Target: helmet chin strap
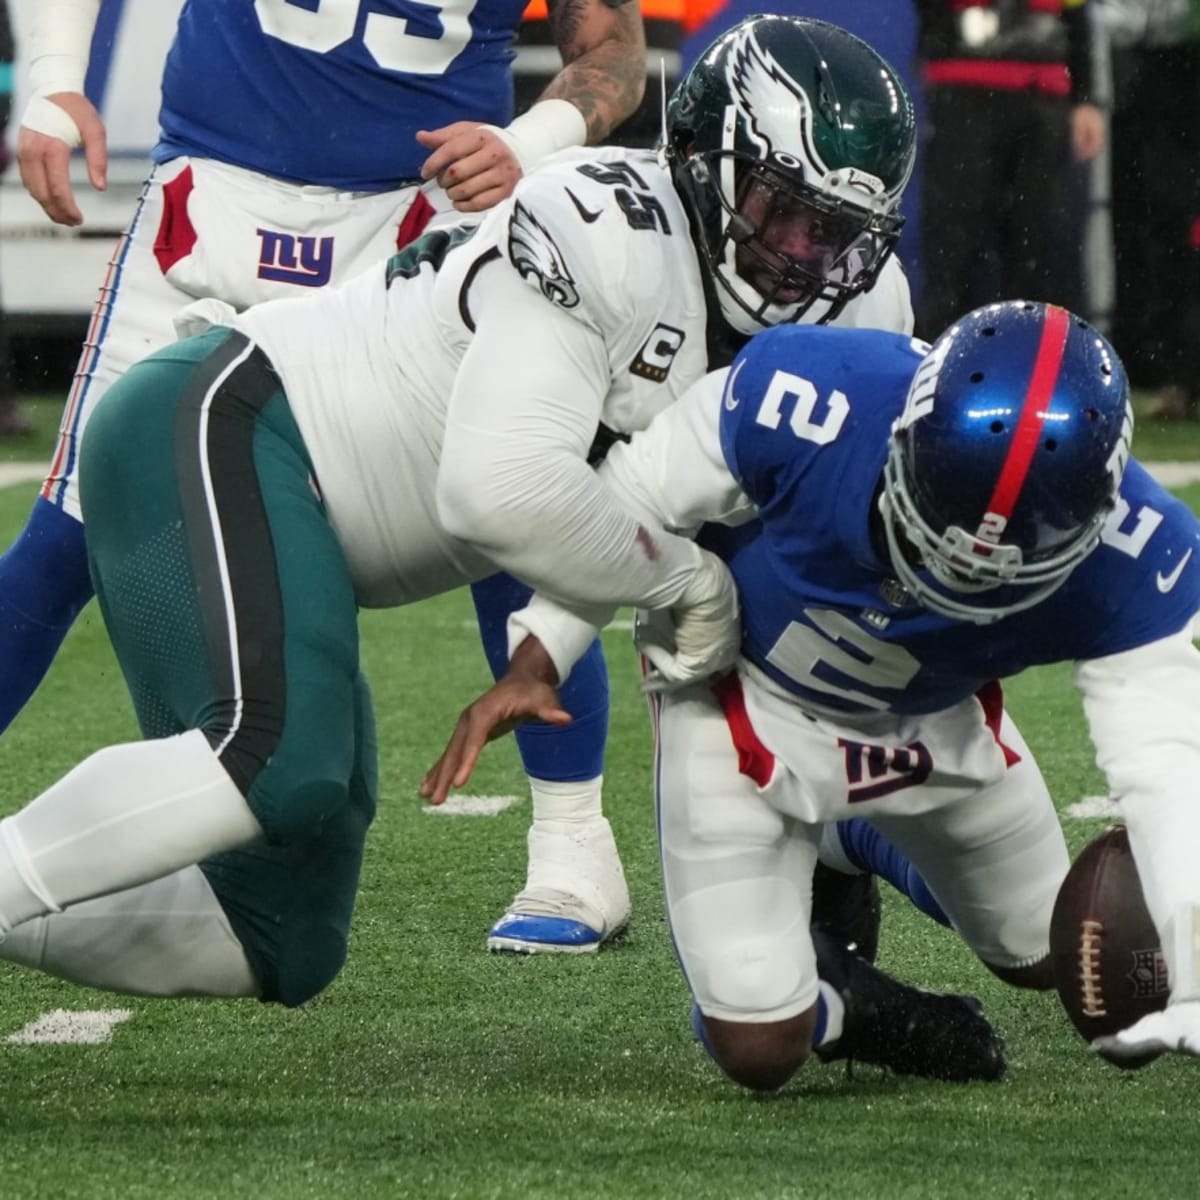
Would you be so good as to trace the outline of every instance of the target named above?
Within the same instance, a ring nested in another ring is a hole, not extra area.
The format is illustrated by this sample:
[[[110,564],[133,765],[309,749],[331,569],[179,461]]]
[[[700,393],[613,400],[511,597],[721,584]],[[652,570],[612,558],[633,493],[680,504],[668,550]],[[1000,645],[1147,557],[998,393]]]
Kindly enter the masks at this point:
[[[735,213],[730,217],[728,225],[728,236],[735,245],[740,245],[752,240],[756,232],[754,225],[746,218],[739,213]]]

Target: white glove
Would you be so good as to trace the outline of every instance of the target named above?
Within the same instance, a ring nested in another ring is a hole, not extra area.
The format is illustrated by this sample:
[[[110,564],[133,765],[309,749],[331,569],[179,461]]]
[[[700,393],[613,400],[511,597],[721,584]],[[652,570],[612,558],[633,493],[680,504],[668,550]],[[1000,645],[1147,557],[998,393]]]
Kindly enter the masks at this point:
[[[1146,1065],[1165,1052],[1180,1052],[1200,1057],[1200,1000],[1190,1000],[1168,1005],[1163,1011],[1149,1014],[1128,1028],[1113,1035],[1097,1038],[1091,1044],[1092,1049],[1114,1065],[1126,1069],[1135,1069]]]
[[[683,596],[667,613],[646,613],[639,610],[635,624],[635,645],[653,667],[641,684],[643,692],[659,692],[673,690],[706,678],[730,667],[737,658],[741,640],[738,599],[734,580],[724,563],[711,553],[701,550],[701,562]]]

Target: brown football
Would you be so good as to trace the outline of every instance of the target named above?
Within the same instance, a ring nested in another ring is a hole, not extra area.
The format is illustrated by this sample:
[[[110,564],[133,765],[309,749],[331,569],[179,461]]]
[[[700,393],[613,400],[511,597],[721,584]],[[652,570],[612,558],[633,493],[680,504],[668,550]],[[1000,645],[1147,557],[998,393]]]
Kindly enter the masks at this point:
[[[1125,826],[1117,825],[1101,833],[1082,850],[1063,880],[1052,914],[1050,942],[1055,983],[1061,1002],[1075,1028],[1087,1041],[1122,1030],[1144,1016],[1165,1007],[1168,994],[1167,968],[1161,953],[1159,937],[1147,909]]]

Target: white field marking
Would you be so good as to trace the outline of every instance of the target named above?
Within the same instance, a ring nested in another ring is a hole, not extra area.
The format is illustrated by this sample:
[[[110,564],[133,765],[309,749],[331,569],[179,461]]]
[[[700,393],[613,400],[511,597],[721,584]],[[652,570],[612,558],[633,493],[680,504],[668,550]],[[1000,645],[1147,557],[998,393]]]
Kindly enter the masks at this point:
[[[128,1020],[133,1016],[132,1010],[123,1009],[80,1011],[69,1011],[60,1009],[43,1014],[20,1030],[8,1036],[6,1042],[13,1044],[102,1044],[110,1041],[116,1025]]]
[[[1200,463],[1192,461],[1163,461],[1143,464],[1154,478],[1165,487],[1171,488],[1184,486],[1200,481]]]
[[[425,814],[453,816],[494,816],[518,803],[521,797],[510,795],[483,796],[461,795],[450,796],[442,805],[425,805],[422,810]]]
[[[31,482],[40,481],[44,479],[47,472],[47,465],[43,462],[9,462],[0,464],[0,488]]]
[[[1114,818],[1121,816],[1119,804],[1107,796],[1085,796],[1075,803],[1066,807],[1063,814],[1077,820],[1089,819]]]

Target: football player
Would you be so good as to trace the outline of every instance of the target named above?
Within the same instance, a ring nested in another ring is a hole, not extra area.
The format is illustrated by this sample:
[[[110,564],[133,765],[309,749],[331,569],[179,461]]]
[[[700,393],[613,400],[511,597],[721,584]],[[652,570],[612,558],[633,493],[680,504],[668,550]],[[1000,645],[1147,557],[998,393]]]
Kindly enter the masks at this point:
[[[734,1080],[757,1090],[781,1085],[810,1054],[869,1057],[894,1031],[890,1018],[863,1002],[852,973],[839,989],[808,934],[809,885],[820,829],[851,814],[865,818],[910,857],[959,932],[993,973],[1016,986],[1050,988],[1049,917],[1069,860],[1054,808],[1033,756],[1004,710],[1000,679],[1041,664],[1073,662],[1098,759],[1120,804],[1170,972],[1169,1007],[1095,1047],[1108,1058],[1136,1066],[1164,1049],[1200,1053],[1200,884],[1193,853],[1200,831],[1193,784],[1200,769],[1200,658],[1190,631],[1200,600],[1200,522],[1129,456],[1132,420],[1126,376],[1112,345],[1081,319],[1048,304],[1010,301],[969,313],[930,346],[880,332],[783,328],[757,336],[727,371],[711,376],[604,463],[603,478],[646,528],[759,518],[760,526],[728,559],[741,597],[742,644],[736,672],[662,695],[658,717],[658,779],[664,877],[673,936],[713,1057]],[[517,647],[508,681],[465,713],[449,749],[422,786],[435,800],[463,781],[491,729],[555,704],[552,684],[591,629],[538,600],[512,623]],[[670,642],[654,628],[644,635],[653,662]]]
[[[355,607],[407,604],[502,569],[563,597],[681,609],[678,653],[659,667],[668,680],[716,668],[736,650],[733,584],[718,559],[673,534],[648,534],[597,481],[588,454],[643,427],[752,329],[806,317],[869,324],[911,319],[904,277],[889,257],[901,224],[895,210],[912,164],[913,113],[899,80],[865,44],[831,25],[758,16],[723,37],[675,96],[663,151],[566,151],[529,176],[476,226],[437,229],[345,285],[256,306],[239,317],[204,300],[186,318],[200,328],[206,310],[229,321],[154,354],[125,373],[89,423],[80,470],[92,578],[148,740],[100,752],[0,827],[0,954],[85,982],[137,992],[251,994],[296,1004],[323,987],[340,967],[375,788],[370,706],[358,675]],[[571,891],[601,913],[615,879],[557,862],[534,885]]]
[[[114,258],[90,326],[48,477],[23,533],[0,562],[0,729],[6,728],[41,679],[75,616],[91,596],[78,494],[79,446],[86,424],[108,387],[136,360],[174,339],[172,319],[197,297],[217,297],[238,308],[340,282],[380,261],[418,233],[435,208],[477,213],[506,196],[524,172],[561,147],[599,141],[637,107],[647,77],[642,21],[634,0],[552,2],[550,24],[565,66],[532,109],[513,120],[510,43],[522,15],[520,0],[455,0],[430,8],[394,0],[299,5],[281,0],[189,0],[182,10],[162,80],[161,136],[152,173]],[[93,185],[103,186],[106,168],[105,130],[82,88],[99,0],[46,0],[38,6],[29,41],[32,97],[23,117],[18,149],[23,181],[54,221],[73,226],[83,220],[67,172],[72,147],[83,144]],[[629,905],[611,832],[600,813],[600,779],[607,718],[607,673],[597,645],[567,685],[578,724],[574,733],[524,737],[521,746],[536,805],[581,806],[578,841],[549,838],[560,857],[602,859],[613,889],[585,932],[594,945],[622,922]],[[506,612],[526,596],[503,578],[479,582],[475,597],[490,661],[503,665]],[[544,932],[550,949],[579,929],[562,921]]]
[[[405,210],[400,242],[418,229],[429,208],[411,185],[418,175],[442,179],[455,206],[472,211],[498,198],[515,181],[514,153],[524,168],[560,145],[598,139],[635,105],[644,76],[641,31],[633,7],[588,0],[582,21],[554,18],[567,66],[540,104],[501,133],[478,122],[505,120],[505,46],[518,9],[498,11],[484,39],[477,7],[468,30],[444,19],[429,37],[406,33],[411,12],[374,12],[345,28],[355,6],[235,5],[226,0],[190,0],[164,75],[163,135],[156,168],[107,281],[70,400],[52,470],[25,531],[0,564],[0,729],[33,690],[90,590],[76,485],[79,437],[103,391],[136,359],[170,339],[170,319],[189,298],[214,295],[240,308],[267,296],[300,293],[331,280],[345,279],[394,247]],[[835,28],[810,22],[801,45],[776,48],[769,33],[759,54],[725,52],[696,68],[671,126],[677,144],[695,132],[708,148],[771,156],[774,120],[809,131],[790,173],[807,181],[805,198],[820,236],[772,310],[751,281],[753,245],[717,198],[732,189],[733,158],[723,159],[721,179],[676,167],[689,210],[674,226],[694,220],[719,283],[706,301],[693,291],[691,304],[727,307],[732,326],[717,328],[708,366],[722,365],[741,335],[774,320],[839,320],[907,331],[913,324],[906,283],[890,252],[901,220],[894,209],[911,170],[914,142],[911,104],[897,75],[866,46]],[[576,717],[570,730],[529,728],[518,735],[533,798],[527,880],[487,941],[493,949],[589,951],[624,927],[631,908],[619,856],[601,801],[608,682],[598,643],[575,669],[562,697]],[[95,0],[50,0],[41,10],[34,46],[36,89],[20,144],[24,179],[56,220],[78,220],[66,173],[67,147],[82,138],[96,177],[103,176],[103,134],[81,88]],[[529,593],[503,575],[474,585],[488,660],[497,673],[506,665],[505,618]],[[650,377],[670,369],[681,387],[700,364],[695,334],[684,361],[669,367],[684,327],[666,322],[630,352],[629,369]],[[294,118],[295,78],[305,80],[306,106],[325,115],[326,137]],[[216,89],[188,63],[245,63]],[[435,87],[442,117],[413,105],[412,71],[421,71],[420,95]],[[420,136],[417,127],[466,112],[475,118]],[[636,190],[620,189],[632,207],[624,220],[656,221],[653,209],[638,215]],[[855,121],[886,132],[877,148]],[[587,209],[573,235],[592,238]],[[872,286],[872,300],[842,306]],[[427,160],[412,138],[436,150]],[[605,286],[624,286],[615,271]]]

